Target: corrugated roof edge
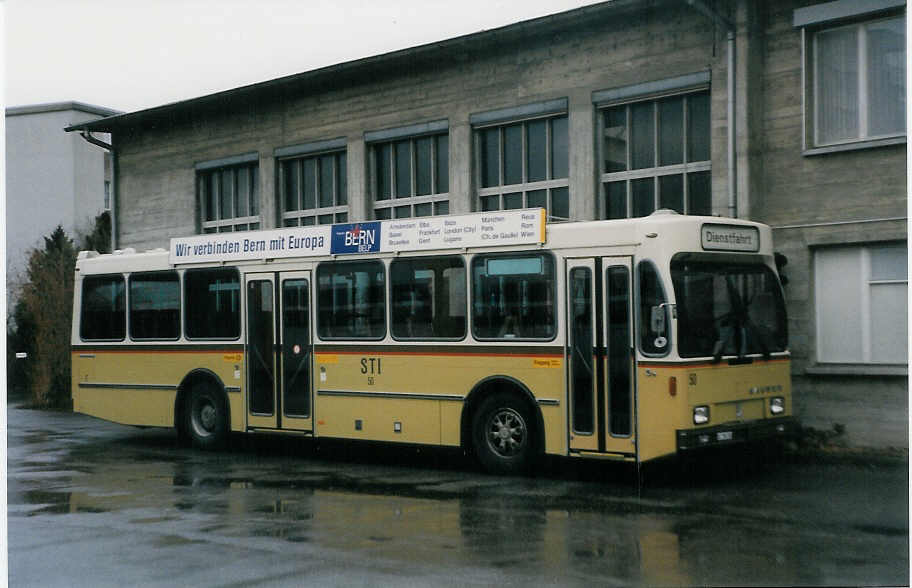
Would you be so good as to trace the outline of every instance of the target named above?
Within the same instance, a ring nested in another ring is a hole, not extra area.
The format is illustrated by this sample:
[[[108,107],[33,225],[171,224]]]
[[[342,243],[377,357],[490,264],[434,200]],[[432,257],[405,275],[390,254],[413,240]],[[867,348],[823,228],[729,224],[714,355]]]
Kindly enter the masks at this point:
[[[587,22],[595,15],[604,14],[607,9],[642,8],[661,4],[663,0],[607,0],[600,3],[482,31],[387,53],[327,66],[301,73],[286,76],[133,112],[120,114],[106,118],[77,124],[64,129],[68,132],[86,130],[90,131],[111,132],[118,127],[129,126],[157,116],[168,116],[183,109],[206,105],[233,98],[239,95],[306,82],[311,82],[364,68],[371,68],[383,65],[388,66],[402,59],[413,59],[435,52],[454,50],[464,46],[498,39],[505,40],[512,35],[532,34],[579,22]]]

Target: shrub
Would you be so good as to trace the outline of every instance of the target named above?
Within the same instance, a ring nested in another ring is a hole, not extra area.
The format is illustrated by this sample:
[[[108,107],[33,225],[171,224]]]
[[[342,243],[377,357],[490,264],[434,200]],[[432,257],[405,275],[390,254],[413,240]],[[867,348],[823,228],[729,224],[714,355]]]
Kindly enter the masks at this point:
[[[71,403],[71,369],[70,346],[74,278],[77,247],[59,225],[44,241],[44,248],[31,249],[26,272],[26,278],[11,317],[12,328],[8,329],[7,342],[8,389],[26,391],[33,405],[42,408],[68,408]],[[93,229],[83,240],[82,248],[110,252],[110,215],[106,212],[96,217]],[[15,360],[14,353],[22,351],[28,353],[28,360]]]

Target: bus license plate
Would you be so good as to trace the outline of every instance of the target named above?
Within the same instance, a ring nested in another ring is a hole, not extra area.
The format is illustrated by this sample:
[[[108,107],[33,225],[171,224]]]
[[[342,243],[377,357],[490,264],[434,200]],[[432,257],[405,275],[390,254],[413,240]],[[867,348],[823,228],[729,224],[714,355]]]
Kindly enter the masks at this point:
[[[717,432],[716,437],[717,441],[729,441],[733,439],[733,431],[724,431],[722,432]]]

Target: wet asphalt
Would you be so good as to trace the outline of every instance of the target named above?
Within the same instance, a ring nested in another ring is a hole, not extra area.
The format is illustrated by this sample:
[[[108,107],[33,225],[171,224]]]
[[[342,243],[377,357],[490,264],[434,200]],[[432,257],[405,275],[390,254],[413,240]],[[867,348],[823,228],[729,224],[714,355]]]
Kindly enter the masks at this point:
[[[33,411],[8,408],[8,556],[9,586],[450,586],[909,585],[908,464],[821,464],[749,459],[742,454],[714,454],[695,464],[661,464],[646,470],[642,486],[630,465],[548,459],[533,477],[510,478],[485,475],[457,451],[269,437],[235,437],[228,452],[206,453],[179,446],[172,431],[126,427],[71,413]]]

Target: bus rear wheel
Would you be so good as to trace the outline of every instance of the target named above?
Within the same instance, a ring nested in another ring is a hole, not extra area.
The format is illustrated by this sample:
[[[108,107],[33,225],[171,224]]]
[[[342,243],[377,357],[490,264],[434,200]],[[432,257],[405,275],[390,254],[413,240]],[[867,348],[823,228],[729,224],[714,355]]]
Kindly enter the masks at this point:
[[[186,429],[196,447],[207,450],[221,449],[225,446],[228,435],[228,426],[227,411],[223,397],[212,384],[197,384],[191,392],[185,412],[187,423]]]
[[[472,423],[472,437],[475,454],[484,469],[490,473],[513,474],[525,472],[531,467],[535,454],[536,443],[533,437],[535,433],[532,416],[527,406],[510,393],[496,393],[483,401],[475,413]]]

